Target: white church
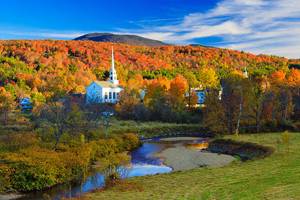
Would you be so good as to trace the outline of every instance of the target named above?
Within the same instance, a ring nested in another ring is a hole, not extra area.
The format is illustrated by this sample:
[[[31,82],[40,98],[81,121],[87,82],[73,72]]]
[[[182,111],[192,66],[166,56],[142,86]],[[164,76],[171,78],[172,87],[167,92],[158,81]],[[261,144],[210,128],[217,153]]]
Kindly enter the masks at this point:
[[[93,81],[90,85],[86,87],[86,102],[87,104],[92,103],[117,103],[119,99],[119,95],[120,93],[123,89],[119,84],[119,82],[117,78],[117,74],[115,69],[114,56],[114,52],[112,48],[112,53],[111,68],[109,74],[109,80],[107,81]]]

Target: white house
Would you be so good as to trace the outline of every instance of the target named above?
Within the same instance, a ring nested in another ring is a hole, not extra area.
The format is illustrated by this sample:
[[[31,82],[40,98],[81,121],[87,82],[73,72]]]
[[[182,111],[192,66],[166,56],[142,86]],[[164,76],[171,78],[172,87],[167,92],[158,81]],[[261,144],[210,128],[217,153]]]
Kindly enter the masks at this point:
[[[194,91],[197,96],[197,104],[204,104],[206,95],[206,91],[205,90],[195,89]]]
[[[19,102],[19,104],[21,108],[23,111],[26,110],[31,110],[33,107],[33,105],[29,97],[24,97],[26,98],[21,98]]]
[[[86,87],[86,103],[117,103],[119,99],[119,94],[123,89],[123,88],[119,86],[119,82],[117,78],[117,74],[115,69],[114,60],[114,53],[112,48],[112,56],[111,67],[109,75],[109,80],[107,81],[93,81],[90,85]]]

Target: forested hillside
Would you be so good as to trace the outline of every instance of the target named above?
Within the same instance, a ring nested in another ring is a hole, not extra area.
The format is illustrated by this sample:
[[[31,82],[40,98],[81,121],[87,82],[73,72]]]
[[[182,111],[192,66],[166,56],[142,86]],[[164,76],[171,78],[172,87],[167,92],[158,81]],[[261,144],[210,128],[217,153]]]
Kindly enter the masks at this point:
[[[214,48],[186,46],[171,46],[155,47],[131,46],[123,44],[101,43],[86,41],[46,41],[0,41],[0,77],[1,85],[17,97],[30,95],[33,99],[51,97],[53,94],[71,92],[84,92],[86,86],[94,79],[106,79],[110,64],[111,47],[114,46],[118,74],[122,84],[125,85],[127,80],[135,76],[135,74],[140,74],[146,79],[153,79],[162,76],[172,79],[179,73],[183,75],[185,71],[192,71],[199,80],[201,77],[199,70],[209,68],[216,72],[219,78],[223,77],[232,72],[240,73],[246,66],[251,76],[259,76],[268,75],[280,69],[287,71],[290,63],[293,63],[287,59],[273,56],[255,55],[237,51]]]

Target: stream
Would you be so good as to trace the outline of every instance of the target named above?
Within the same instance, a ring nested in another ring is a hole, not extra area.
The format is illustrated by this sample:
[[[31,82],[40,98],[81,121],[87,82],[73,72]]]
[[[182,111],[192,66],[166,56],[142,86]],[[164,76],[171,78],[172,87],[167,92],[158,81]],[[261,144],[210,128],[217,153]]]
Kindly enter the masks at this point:
[[[220,167],[228,164],[234,160],[232,156],[213,153],[203,150],[207,148],[208,142],[206,139],[194,137],[176,137],[172,138],[158,138],[144,141],[143,145],[131,153],[131,164],[127,167],[121,167],[120,170],[121,174],[120,175],[123,179],[132,177],[152,175],[166,173],[170,173],[171,171],[186,170],[206,166],[211,166]],[[86,193],[103,187],[105,183],[104,176],[99,172],[95,171],[90,173],[90,175],[80,183],[71,184],[71,183],[59,185],[47,190],[28,193],[20,198],[18,199],[29,199],[33,200],[50,199],[59,200],[63,198],[79,197]],[[163,163],[169,163],[168,166]]]

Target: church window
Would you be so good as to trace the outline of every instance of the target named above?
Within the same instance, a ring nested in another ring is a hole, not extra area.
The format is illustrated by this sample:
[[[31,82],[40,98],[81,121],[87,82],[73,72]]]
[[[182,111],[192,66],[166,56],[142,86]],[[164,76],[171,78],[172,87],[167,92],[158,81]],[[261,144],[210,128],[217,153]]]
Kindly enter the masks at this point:
[[[105,99],[109,98],[108,97],[108,95],[106,91],[105,93]]]
[[[109,99],[113,98],[112,97],[112,92],[109,92]]]
[[[113,92],[113,99],[116,99],[116,92]]]

